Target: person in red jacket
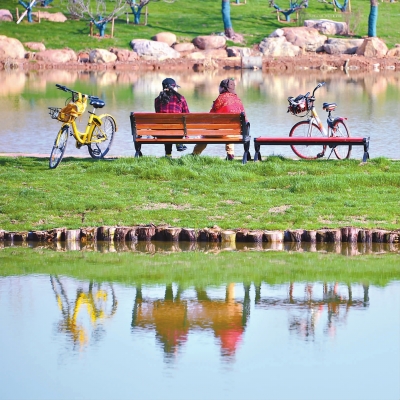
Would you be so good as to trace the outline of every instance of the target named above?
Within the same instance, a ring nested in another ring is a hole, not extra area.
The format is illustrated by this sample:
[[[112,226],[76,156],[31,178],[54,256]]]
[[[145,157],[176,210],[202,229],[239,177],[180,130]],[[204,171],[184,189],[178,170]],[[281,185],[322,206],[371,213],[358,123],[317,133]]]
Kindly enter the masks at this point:
[[[242,102],[237,95],[235,89],[235,82],[233,78],[229,78],[221,81],[219,88],[219,95],[213,103],[213,105],[210,111],[212,113],[236,113],[245,112]],[[227,160],[234,160],[234,144],[226,144]],[[196,144],[193,150],[193,155],[199,155],[206,148],[207,144]]]
[[[162,81],[163,92],[162,90],[159,95],[155,100],[155,113],[189,113],[188,105],[184,96],[178,93],[178,88],[181,87],[177,85],[174,79],[170,78],[167,78]],[[172,144],[165,144],[165,151],[166,157],[171,157],[172,151]],[[178,151],[183,151],[187,149],[186,145],[181,144],[177,144],[176,147]]]

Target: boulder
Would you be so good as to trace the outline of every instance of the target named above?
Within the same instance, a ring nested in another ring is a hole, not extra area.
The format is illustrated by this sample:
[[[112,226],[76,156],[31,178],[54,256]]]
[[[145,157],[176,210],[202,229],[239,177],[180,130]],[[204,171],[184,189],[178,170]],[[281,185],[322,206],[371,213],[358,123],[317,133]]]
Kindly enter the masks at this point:
[[[210,36],[199,36],[193,39],[193,44],[198,48],[202,50],[215,49],[217,49],[225,47],[226,43],[226,38],[223,36],[212,35]]]
[[[24,46],[30,50],[37,51],[45,51],[46,49],[44,44],[40,42],[27,42],[23,44],[25,45]]]
[[[65,63],[73,61],[77,61],[77,56],[75,52],[73,50],[69,49],[61,49],[57,50],[47,50],[39,52],[36,55],[36,60],[45,62],[50,63],[58,64],[59,63]]]
[[[223,49],[212,49],[204,51],[205,56],[209,58],[219,59],[223,59],[228,57],[228,55],[226,49],[222,48]]]
[[[8,22],[12,22],[13,21],[13,17],[10,11],[6,9],[0,9],[0,21]]]
[[[103,49],[95,49],[90,51],[89,56],[89,62],[98,64],[109,63],[115,62],[117,59],[117,55],[113,53],[110,51]]]
[[[153,41],[144,39],[135,39],[130,42],[132,48],[139,56],[144,57],[149,57],[156,60],[171,59],[180,58],[180,53],[169,46],[166,43]]]
[[[172,46],[177,40],[177,38],[175,34],[168,32],[161,32],[152,37],[151,39],[154,41],[166,43],[169,45],[167,46]]]
[[[173,49],[179,52],[190,52],[195,50],[195,47],[193,43],[177,43],[173,45]]]
[[[387,54],[388,50],[388,49],[385,43],[380,39],[376,37],[369,37],[364,39],[363,43],[361,45],[357,50],[356,54],[358,55],[362,55],[366,57],[376,57],[380,58],[385,56]]]
[[[41,11],[40,12],[40,19],[43,20],[48,20],[54,22],[65,22],[67,19],[67,17],[63,14],[60,12],[52,13]],[[37,19],[38,17],[38,12],[32,12],[32,16],[35,16]]]
[[[204,53],[200,51],[196,51],[198,52],[193,52],[188,54],[185,58],[187,58],[193,60],[204,60],[206,57]]]
[[[24,47],[20,41],[14,38],[9,38],[5,36],[0,35],[0,60],[11,59],[23,59],[25,56],[25,51]]]
[[[347,39],[333,38],[329,38],[323,47],[325,52],[329,54],[355,54],[357,50],[363,43],[363,39]]]
[[[299,46],[294,45],[287,41],[285,37],[273,37],[269,38],[264,38],[262,42],[260,43],[259,48],[260,52],[265,56],[277,57],[286,56],[294,57],[300,54],[301,50]]]
[[[137,53],[136,52],[125,49],[110,48],[110,52],[114,53],[117,57],[117,61],[124,62],[131,62],[137,60],[139,57]]]
[[[396,44],[394,48],[390,49],[387,53],[387,56],[390,57],[400,57],[400,44]]]
[[[231,47],[227,47],[227,51],[228,57],[250,57],[252,53],[252,50],[249,48],[239,47],[233,46]]]
[[[306,51],[312,52],[316,52],[323,51],[323,46],[328,37],[320,35],[318,31],[314,28],[302,27],[290,27],[288,28],[284,28],[278,29],[272,33],[269,37],[273,38],[276,37],[285,37],[287,41],[294,45],[299,47]]]
[[[323,19],[319,20],[304,20],[304,27],[314,28],[320,33],[324,35],[348,35],[348,26],[346,22],[341,22]]]

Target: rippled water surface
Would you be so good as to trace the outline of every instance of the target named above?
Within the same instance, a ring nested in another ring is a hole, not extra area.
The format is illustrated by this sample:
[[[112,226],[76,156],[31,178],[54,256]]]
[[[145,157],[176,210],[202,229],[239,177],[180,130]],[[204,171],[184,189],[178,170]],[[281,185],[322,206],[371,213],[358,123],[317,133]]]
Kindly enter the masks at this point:
[[[228,76],[234,77],[237,83],[237,93],[242,98],[251,126],[251,136],[287,136],[291,128],[299,119],[287,113],[287,97],[311,92],[318,82],[325,81],[327,85],[316,92],[316,106],[322,121],[326,121],[326,114],[322,109],[322,102],[335,102],[339,105],[335,115],[347,117],[351,135],[357,137],[371,137],[370,157],[382,156],[399,159],[400,137],[395,130],[400,124],[400,115],[397,111],[400,100],[400,73],[386,71],[363,73],[351,71],[346,75],[343,71],[304,71],[291,75],[248,70],[215,71],[202,73],[188,72],[128,72],[107,71],[95,72],[49,70],[45,71],[0,71],[0,117],[2,121],[0,129],[0,152],[24,152],[46,154],[50,153],[59,124],[48,115],[48,106],[63,107],[67,94],[55,89],[55,84],[59,83],[80,91],[99,96],[107,102],[104,111],[115,116],[118,126],[118,131],[109,156],[134,156],[134,151],[129,121],[130,111],[149,112],[154,111],[154,99],[161,89],[161,81],[171,74],[181,86],[180,92],[186,97],[191,112],[208,112],[217,95],[219,82]],[[295,157],[289,146],[263,146],[261,155],[278,154]],[[209,145],[203,154],[225,156],[224,145]],[[89,156],[85,148],[77,151],[71,139],[64,155]],[[144,155],[164,155],[163,145],[155,145],[144,148]],[[353,147],[352,158],[362,158],[362,147]],[[77,125],[83,130],[85,126],[85,117]],[[236,155],[240,156],[243,150],[236,145]],[[178,157],[184,154],[174,151],[174,156]],[[187,153],[193,149],[191,144]]]

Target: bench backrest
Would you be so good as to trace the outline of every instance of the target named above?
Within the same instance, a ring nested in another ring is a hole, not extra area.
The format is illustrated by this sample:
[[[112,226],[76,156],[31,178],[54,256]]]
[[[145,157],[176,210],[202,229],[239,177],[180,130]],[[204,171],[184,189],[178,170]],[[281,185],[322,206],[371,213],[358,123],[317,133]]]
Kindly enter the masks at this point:
[[[169,113],[136,113],[132,112],[130,116],[131,126],[134,141],[137,136],[177,137],[202,136],[215,136],[242,135],[244,139],[249,135],[244,113],[228,113],[224,114],[212,113],[183,113],[179,114]]]

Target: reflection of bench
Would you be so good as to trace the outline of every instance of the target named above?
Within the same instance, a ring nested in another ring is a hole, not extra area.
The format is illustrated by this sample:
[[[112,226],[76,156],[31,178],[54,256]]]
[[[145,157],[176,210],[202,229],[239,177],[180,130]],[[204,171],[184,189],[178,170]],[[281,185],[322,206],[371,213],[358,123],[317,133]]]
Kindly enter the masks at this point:
[[[308,137],[259,137],[254,139],[255,154],[254,161],[261,161],[260,145],[318,145],[327,146],[332,149],[340,145],[348,145],[346,146],[360,145],[364,147],[363,162],[366,162],[369,157],[369,138],[355,137],[322,137],[318,138]]]
[[[178,144],[195,144],[199,143],[212,144],[243,144],[244,148],[244,153],[242,161],[243,164],[251,159],[249,149],[250,145],[249,126],[246,122],[244,113],[221,114],[215,113],[184,113],[180,114],[164,113],[136,113],[132,112],[130,116],[132,134],[136,152],[135,157],[141,156],[141,144],[165,144],[169,143]]]

